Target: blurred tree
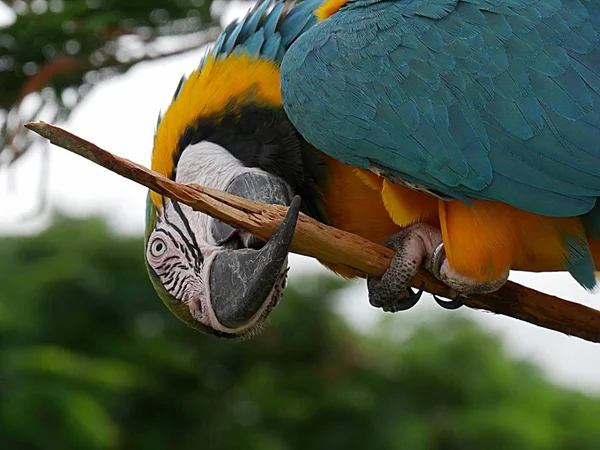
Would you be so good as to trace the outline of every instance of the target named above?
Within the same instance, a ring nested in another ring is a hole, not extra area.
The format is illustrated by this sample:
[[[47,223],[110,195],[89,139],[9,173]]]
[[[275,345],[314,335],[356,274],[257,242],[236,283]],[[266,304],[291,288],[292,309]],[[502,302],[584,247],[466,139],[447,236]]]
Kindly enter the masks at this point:
[[[142,239],[113,236],[100,220],[75,221],[62,219],[38,237],[3,238],[0,248],[0,448],[13,450],[78,449],[304,449],[444,449],[511,449],[597,449],[600,431],[596,424],[600,408],[600,400],[551,385],[531,366],[509,360],[498,342],[467,321],[455,319],[420,328],[402,341],[391,341],[388,327],[399,325],[395,318],[367,337],[353,332],[332,310],[335,294],[344,284],[335,278],[321,277],[298,280],[289,287],[270,324],[260,335],[246,342],[223,341],[197,333],[176,320],[159,301],[148,281],[141,257]]]
[[[10,24],[0,28],[0,163],[11,163],[25,153],[31,144],[31,137],[22,130],[22,123],[42,117],[53,122],[64,119],[92,87],[108,77],[124,72],[139,62],[177,54],[197,48],[214,39],[218,32],[217,22],[211,14],[212,0],[28,0],[0,0],[0,14],[14,17]],[[29,96],[31,101],[25,111],[21,107],[22,101]]]

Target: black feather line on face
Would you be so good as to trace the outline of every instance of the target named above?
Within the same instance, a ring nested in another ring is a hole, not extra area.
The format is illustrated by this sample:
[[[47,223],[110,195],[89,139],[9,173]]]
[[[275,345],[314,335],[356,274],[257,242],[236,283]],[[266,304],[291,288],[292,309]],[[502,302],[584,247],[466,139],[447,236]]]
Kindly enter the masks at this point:
[[[328,223],[322,193],[327,181],[327,168],[322,154],[306,142],[293,126],[281,107],[262,106],[255,103],[248,103],[242,106],[229,105],[224,114],[198,118],[195,127],[188,127],[179,139],[178,146],[173,158],[175,168],[182,153],[188,146],[204,141],[209,141],[226,149],[247,167],[259,168],[280,177],[288,183],[294,192],[303,198],[302,211],[321,222]]]
[[[201,254],[200,250],[195,234],[191,228],[189,221],[187,217],[182,210],[182,209],[178,202],[171,200],[171,202],[175,210],[180,217],[186,229],[190,236],[194,246],[198,251],[196,256],[198,264],[202,264],[204,259],[202,254]]]
[[[186,257],[190,262],[195,261],[195,267],[198,271],[204,260],[203,256],[196,241],[194,233],[192,231],[186,216],[183,213],[179,205],[175,202],[171,200],[174,206],[175,211],[181,219],[190,235],[190,241],[185,235],[183,231],[174,223],[168,220],[166,204],[165,206],[163,218],[166,224],[167,224],[179,234],[183,242],[182,250],[186,253]],[[160,229],[169,236],[176,246],[178,242],[168,231]],[[190,259],[190,252],[193,257]]]

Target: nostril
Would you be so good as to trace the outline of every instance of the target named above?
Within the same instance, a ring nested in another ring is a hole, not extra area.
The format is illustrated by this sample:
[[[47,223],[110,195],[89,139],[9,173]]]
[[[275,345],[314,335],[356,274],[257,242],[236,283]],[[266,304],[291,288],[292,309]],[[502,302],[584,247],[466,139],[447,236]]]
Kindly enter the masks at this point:
[[[230,250],[236,250],[246,248],[258,250],[264,247],[265,242],[259,238],[244,230],[238,230],[232,229],[233,231],[224,238],[220,239],[216,243],[219,247]]]
[[[246,248],[256,249],[257,250],[263,248],[266,242],[255,236],[249,232],[240,230],[238,231],[241,241]]]
[[[220,243],[219,244],[221,248],[229,250],[238,250],[244,248],[245,246],[242,240],[237,232],[234,232],[224,241]]]

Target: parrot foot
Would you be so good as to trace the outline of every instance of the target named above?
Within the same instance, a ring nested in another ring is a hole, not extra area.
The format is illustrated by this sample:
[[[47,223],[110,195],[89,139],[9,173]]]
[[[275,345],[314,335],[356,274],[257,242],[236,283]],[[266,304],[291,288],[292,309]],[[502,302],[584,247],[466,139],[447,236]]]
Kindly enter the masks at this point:
[[[441,234],[439,230],[426,224],[419,223],[407,228],[392,236],[384,244],[395,250],[396,254],[385,274],[381,277],[367,276],[367,282],[370,302],[374,307],[381,308],[387,312],[395,312],[409,309],[416,305],[423,292],[423,283],[417,293],[408,286],[408,282],[413,278],[421,264],[429,271],[451,288],[450,300],[443,300],[438,297],[434,296],[436,303],[444,309],[453,310],[463,306],[465,298],[472,294],[484,294],[494,292],[502,287],[508,279],[508,271],[498,279],[486,282],[467,277],[454,270],[450,265],[445,255]]]
[[[416,292],[408,286],[408,282],[413,278],[421,264],[425,261],[426,268],[430,270],[433,263],[434,255],[442,240],[440,231],[426,224],[416,224],[393,235],[384,244],[395,250],[396,254],[385,274],[381,277],[367,276],[367,282],[370,302],[374,307],[381,308],[387,312],[403,311],[411,308],[417,304],[423,292],[424,285]]]

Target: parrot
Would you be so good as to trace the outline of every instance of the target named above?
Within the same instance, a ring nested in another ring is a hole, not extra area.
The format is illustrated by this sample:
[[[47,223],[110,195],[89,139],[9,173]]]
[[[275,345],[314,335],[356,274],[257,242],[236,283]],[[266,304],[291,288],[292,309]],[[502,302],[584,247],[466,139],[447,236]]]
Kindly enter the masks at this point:
[[[288,0],[259,0],[244,18],[227,26],[196,71],[179,83],[171,104],[158,122],[152,152],[152,169],[180,183],[197,183],[254,200],[290,206],[278,232],[267,242],[150,191],[147,201],[145,244],[146,265],[157,294],[177,318],[203,332],[226,338],[250,336],[260,330],[285,289],[288,251],[298,210],[324,223],[393,248],[397,253],[383,277],[367,277],[370,304],[392,313],[414,306],[424,290],[412,291],[407,284],[422,264],[457,293],[453,302],[436,301],[447,309],[459,306],[464,295],[497,291],[506,281],[510,270],[567,271],[587,290],[595,287],[595,267],[600,258],[600,207],[595,207],[600,183],[594,143],[600,136],[600,55],[598,41],[600,7],[586,0],[348,0],[307,0],[296,5]],[[327,265],[347,279],[359,274],[347,267]]]

